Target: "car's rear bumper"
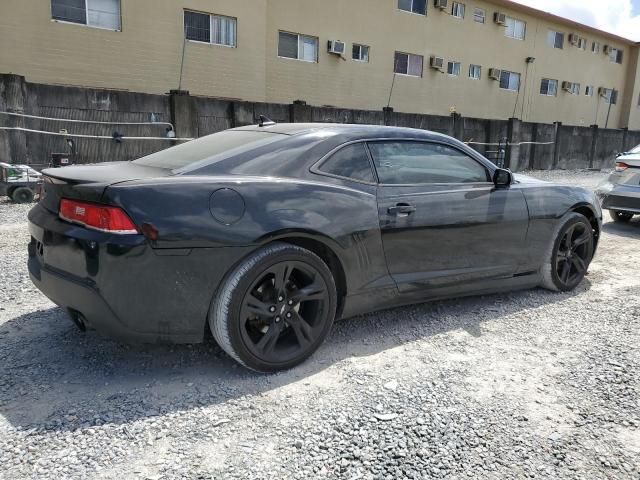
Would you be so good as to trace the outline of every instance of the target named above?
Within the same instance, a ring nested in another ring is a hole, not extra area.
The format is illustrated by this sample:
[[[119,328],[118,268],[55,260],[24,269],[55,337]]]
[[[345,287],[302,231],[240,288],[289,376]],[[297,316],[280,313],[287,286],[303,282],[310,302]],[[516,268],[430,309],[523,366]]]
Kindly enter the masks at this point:
[[[595,191],[602,205],[602,208],[606,210],[613,210],[622,211],[640,214],[640,186],[626,185],[617,185],[609,183],[605,183]]]
[[[142,342],[196,343],[203,340],[209,307],[216,290],[224,275],[248,250],[244,248],[216,248],[184,250],[153,250],[142,235],[118,236],[90,230],[61,221],[56,215],[38,205],[29,212],[29,227],[32,238],[29,247],[28,267],[32,281],[47,297],[60,306],[82,316],[87,324],[104,334],[123,341]]]

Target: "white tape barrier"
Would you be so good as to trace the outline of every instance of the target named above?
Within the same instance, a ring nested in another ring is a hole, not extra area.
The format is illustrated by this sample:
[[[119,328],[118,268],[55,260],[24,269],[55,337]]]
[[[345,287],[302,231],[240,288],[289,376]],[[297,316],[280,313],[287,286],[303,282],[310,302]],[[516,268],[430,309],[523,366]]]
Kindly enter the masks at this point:
[[[112,136],[86,135],[80,134],[62,133],[28,129],[20,127],[0,127],[0,130],[11,131],[19,131],[29,133],[34,133],[46,135],[57,136],[68,138],[104,139],[109,140],[117,140]],[[173,141],[186,142],[194,140],[193,138],[179,138],[157,137],[133,137],[124,136],[116,138],[119,140],[152,140]]]
[[[99,125],[124,126],[151,126],[156,125],[167,126],[175,131],[173,124],[168,122],[115,122],[95,121],[71,119],[54,118],[23,114],[12,112],[1,111],[0,115],[3,115],[16,117],[34,119],[58,122],[79,123]]]

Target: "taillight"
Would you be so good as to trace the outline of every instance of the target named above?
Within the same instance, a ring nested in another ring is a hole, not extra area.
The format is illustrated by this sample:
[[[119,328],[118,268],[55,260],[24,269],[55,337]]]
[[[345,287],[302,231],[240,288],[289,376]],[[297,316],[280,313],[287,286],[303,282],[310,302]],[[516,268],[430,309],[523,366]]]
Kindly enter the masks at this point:
[[[62,219],[70,222],[79,224],[91,229],[117,234],[137,234],[138,231],[134,223],[122,209],[118,207],[81,202],[66,199],[62,199],[60,203],[59,216]]]
[[[623,162],[616,162],[615,167],[615,171],[618,172],[622,172],[628,169],[629,167],[629,165],[628,165]]]

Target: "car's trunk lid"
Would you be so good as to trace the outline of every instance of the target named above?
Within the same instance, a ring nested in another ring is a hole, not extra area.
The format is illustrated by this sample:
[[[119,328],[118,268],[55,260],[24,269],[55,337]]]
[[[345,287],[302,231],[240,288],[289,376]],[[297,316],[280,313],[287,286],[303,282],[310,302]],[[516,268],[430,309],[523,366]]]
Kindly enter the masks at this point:
[[[55,169],[47,169],[43,171],[44,182],[41,203],[45,208],[55,213],[58,211],[61,197],[91,202],[100,202],[104,192],[108,186],[123,182],[135,180],[168,176],[172,174],[171,170],[141,165],[129,162],[110,162],[101,164],[72,166]]]

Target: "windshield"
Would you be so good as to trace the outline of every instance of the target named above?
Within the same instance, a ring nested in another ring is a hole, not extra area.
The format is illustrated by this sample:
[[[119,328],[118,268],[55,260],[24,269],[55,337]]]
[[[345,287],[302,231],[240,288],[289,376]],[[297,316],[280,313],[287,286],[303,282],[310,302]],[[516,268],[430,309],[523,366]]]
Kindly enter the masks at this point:
[[[214,164],[216,160],[226,158],[284,139],[284,135],[267,132],[227,130],[179,145],[147,156],[134,161],[136,164],[174,170],[181,170],[194,168],[200,165]]]

